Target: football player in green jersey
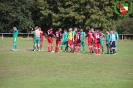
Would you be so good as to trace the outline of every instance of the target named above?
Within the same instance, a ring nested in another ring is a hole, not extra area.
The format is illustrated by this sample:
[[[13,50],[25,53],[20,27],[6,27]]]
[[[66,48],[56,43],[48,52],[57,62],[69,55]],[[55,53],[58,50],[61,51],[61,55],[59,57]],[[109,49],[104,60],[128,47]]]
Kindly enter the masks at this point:
[[[81,38],[81,42],[80,43],[82,44],[80,44],[83,48],[83,53],[85,53],[85,41],[86,33],[82,30],[84,29],[80,29]]]
[[[107,54],[111,53],[109,52],[110,50],[110,34],[108,29],[106,32],[106,41],[107,53]]]
[[[13,27],[13,44],[12,48],[13,52],[15,50],[17,50],[17,44],[16,44],[18,36],[18,32],[17,27]]]

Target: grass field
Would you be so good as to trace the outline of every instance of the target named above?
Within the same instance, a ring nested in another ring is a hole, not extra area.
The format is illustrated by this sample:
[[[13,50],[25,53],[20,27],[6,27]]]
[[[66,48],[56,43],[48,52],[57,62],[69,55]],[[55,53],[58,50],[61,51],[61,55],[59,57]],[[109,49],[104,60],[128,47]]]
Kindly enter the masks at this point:
[[[113,55],[103,54],[99,56],[92,55],[87,53],[85,54],[61,53],[49,53],[45,51],[41,52],[34,52],[30,50],[32,50],[32,46],[33,44],[32,39],[28,40],[29,39],[19,39],[18,42],[18,51],[14,51],[14,52],[10,50],[12,45],[12,39],[8,38],[3,39],[5,40],[0,40],[0,88],[133,88],[133,41],[119,41],[118,44],[118,50],[117,55]],[[46,42],[45,40],[44,46],[44,50],[48,49],[47,48]]]

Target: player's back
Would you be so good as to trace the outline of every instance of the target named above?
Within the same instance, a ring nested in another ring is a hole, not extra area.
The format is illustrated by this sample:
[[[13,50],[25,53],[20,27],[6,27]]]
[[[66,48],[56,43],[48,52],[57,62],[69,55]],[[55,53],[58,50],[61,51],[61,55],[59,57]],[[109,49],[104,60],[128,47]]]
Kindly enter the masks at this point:
[[[38,30],[35,30],[35,33],[36,37],[40,37],[40,33],[42,33]]]
[[[84,40],[86,35],[85,32],[80,32],[82,39],[83,40]]]
[[[90,32],[88,32],[88,41],[92,41],[92,33]]]
[[[67,31],[66,33],[65,31],[63,34],[63,39],[67,39],[68,35]]]

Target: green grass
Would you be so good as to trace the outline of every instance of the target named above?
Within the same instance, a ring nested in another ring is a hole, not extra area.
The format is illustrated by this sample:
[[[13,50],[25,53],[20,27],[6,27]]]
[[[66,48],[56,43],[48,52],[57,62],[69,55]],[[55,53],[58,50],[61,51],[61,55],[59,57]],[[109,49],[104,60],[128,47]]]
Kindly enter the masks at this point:
[[[120,41],[119,40],[118,45],[119,43],[117,55],[111,55],[105,54],[98,56],[88,54],[88,51],[87,47],[86,46],[87,52],[86,54],[85,54],[61,53],[49,53],[45,51],[41,52],[34,52],[30,50],[32,50],[32,46],[33,44],[32,39],[28,40],[29,39],[19,39],[18,42],[18,51],[14,51],[14,52],[10,50],[12,45],[12,39],[8,38],[3,39],[5,40],[0,40],[0,88],[133,88],[133,41]],[[45,40],[44,46],[44,50],[47,50],[47,45]]]

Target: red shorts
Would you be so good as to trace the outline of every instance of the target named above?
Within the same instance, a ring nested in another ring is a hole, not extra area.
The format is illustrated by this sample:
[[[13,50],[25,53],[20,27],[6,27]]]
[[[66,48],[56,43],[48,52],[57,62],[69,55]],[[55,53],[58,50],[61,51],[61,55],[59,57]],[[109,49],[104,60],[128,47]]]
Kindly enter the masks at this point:
[[[72,45],[72,40],[68,40],[68,45]]]
[[[100,43],[97,43],[97,48],[100,48]]]
[[[61,41],[57,40],[56,41],[56,45],[60,45],[61,43]]]
[[[88,42],[88,46],[92,46],[92,42]]]
[[[53,41],[52,37],[48,37],[47,39],[48,43],[53,43]]]
[[[77,46],[80,46],[80,43],[76,43],[73,45]]]
[[[94,47],[96,48],[100,48],[100,43],[94,43]]]

